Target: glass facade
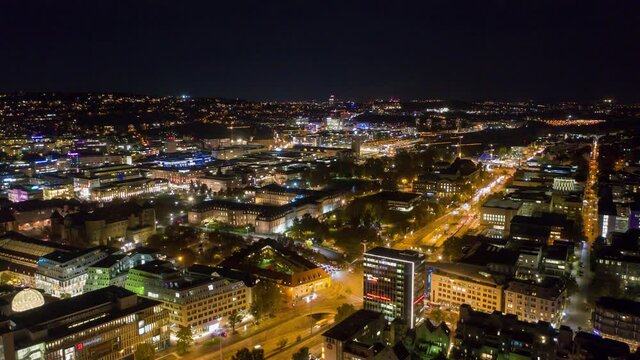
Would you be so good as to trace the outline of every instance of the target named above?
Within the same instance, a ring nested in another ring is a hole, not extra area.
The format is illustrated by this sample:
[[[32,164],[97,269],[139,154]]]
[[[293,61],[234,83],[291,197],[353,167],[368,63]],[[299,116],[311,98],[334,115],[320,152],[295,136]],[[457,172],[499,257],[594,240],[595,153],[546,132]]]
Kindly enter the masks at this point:
[[[389,322],[398,319],[404,319],[411,328],[422,320],[422,314],[424,310],[424,299],[426,288],[426,271],[424,259],[424,255],[416,252],[402,252],[388,249],[384,249],[384,255],[376,248],[365,254],[364,263],[364,286],[363,296],[365,309],[382,313]]]

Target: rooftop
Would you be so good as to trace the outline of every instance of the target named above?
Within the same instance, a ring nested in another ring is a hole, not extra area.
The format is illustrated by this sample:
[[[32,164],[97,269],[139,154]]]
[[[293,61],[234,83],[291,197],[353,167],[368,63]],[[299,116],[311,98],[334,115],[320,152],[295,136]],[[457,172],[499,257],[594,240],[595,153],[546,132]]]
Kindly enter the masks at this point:
[[[603,308],[617,312],[623,313],[635,316],[640,316],[640,302],[635,301],[626,299],[615,298],[609,297],[600,297],[596,303],[596,307]]]
[[[363,327],[367,325],[372,321],[383,318],[383,314],[373,311],[360,309],[322,334],[323,336],[343,342],[349,340],[360,331]]]
[[[385,257],[408,262],[424,262],[425,258],[424,254],[415,251],[409,250],[398,250],[389,248],[381,247],[375,247],[375,248],[368,250],[365,255]]]
[[[502,209],[515,210],[519,210],[522,205],[522,203],[514,200],[509,199],[491,198],[493,199],[489,199],[486,203],[481,206],[483,207],[498,208]]]

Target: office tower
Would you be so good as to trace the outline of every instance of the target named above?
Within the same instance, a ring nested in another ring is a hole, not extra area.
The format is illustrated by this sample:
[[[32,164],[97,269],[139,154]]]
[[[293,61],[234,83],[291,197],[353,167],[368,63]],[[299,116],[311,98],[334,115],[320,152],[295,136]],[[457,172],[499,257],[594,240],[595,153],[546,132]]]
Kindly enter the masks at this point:
[[[376,247],[364,253],[364,309],[381,312],[389,322],[399,318],[405,320],[408,326],[412,328],[421,321],[424,308],[424,299],[426,288],[426,271],[424,254],[413,251],[406,251],[396,250],[380,247]]]

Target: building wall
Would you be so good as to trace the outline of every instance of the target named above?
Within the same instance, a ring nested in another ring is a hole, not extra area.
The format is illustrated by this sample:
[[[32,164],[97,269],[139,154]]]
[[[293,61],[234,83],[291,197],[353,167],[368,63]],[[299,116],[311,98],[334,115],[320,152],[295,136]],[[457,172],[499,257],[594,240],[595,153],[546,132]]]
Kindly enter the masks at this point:
[[[566,293],[564,292],[556,298],[544,298],[530,294],[511,291],[507,289],[505,292],[505,314],[512,314],[517,316],[518,320],[531,322],[546,321],[558,327],[562,319],[562,314],[566,307]]]
[[[176,289],[165,286],[165,282],[152,274],[132,269],[128,274],[125,288],[141,296],[162,302],[164,308],[168,310],[170,323],[177,326],[190,326],[194,332],[202,332],[225,325],[229,315],[235,310],[242,313],[247,314],[250,308],[252,299],[251,289],[239,281],[217,279],[187,288]]]
[[[169,346],[169,338],[168,313],[159,306],[143,309],[134,314],[112,320],[70,335],[60,339],[49,339],[45,341],[44,346],[46,359],[57,360],[73,359],[78,360],[111,359],[115,360],[131,358],[137,345],[143,343],[150,343],[158,350],[162,350]],[[18,354],[22,349],[17,349]]]
[[[467,304],[471,306],[476,310],[485,312],[502,311],[503,307],[503,287],[500,285],[495,285],[474,281],[470,279],[463,279],[445,274],[433,272],[430,276],[430,301],[448,306],[456,310],[462,304]]]

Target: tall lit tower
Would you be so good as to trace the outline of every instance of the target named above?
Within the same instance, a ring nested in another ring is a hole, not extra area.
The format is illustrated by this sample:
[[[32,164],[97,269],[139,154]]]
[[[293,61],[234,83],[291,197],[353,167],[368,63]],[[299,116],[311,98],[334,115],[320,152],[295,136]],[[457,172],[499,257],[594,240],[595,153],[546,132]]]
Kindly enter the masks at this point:
[[[389,322],[399,318],[405,320],[408,326],[412,328],[423,320],[424,302],[426,287],[426,273],[425,256],[417,251],[397,250],[381,247],[376,247],[364,253],[364,289],[363,293],[364,309],[381,312]]]

